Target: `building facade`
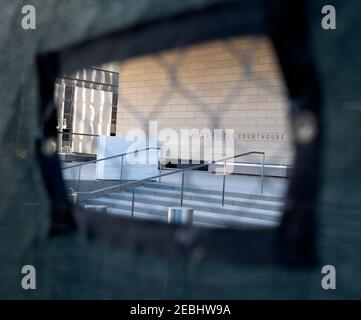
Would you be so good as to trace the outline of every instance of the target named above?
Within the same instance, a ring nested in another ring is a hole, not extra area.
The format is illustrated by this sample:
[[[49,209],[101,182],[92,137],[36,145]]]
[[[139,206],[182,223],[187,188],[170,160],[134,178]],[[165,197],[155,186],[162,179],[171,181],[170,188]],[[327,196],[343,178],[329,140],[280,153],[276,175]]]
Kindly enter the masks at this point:
[[[112,135],[127,137],[145,133],[140,139],[158,139],[163,151],[162,157],[171,161],[219,160],[225,157],[252,151],[266,152],[266,164],[291,166],[293,160],[292,139],[287,116],[288,106],[285,87],[276,57],[268,38],[239,37],[226,40],[209,42],[184,49],[173,50],[120,62],[114,62],[100,67],[80,71],[70,77],[66,77],[57,84],[55,97],[60,108],[59,117],[67,120],[67,128],[62,131],[74,133],[76,135],[63,137],[63,145],[71,145],[73,152],[90,153],[97,154],[97,138],[90,136],[77,136],[76,133],[95,135]],[[240,162],[259,163],[263,159],[255,154],[236,160]],[[156,128],[156,137],[150,128]]]
[[[288,105],[285,88],[276,58],[268,38],[234,38],[224,41],[215,41],[191,47],[184,50],[173,50],[157,55],[142,56],[120,64],[119,93],[116,135],[125,136],[132,130],[139,129],[149,132],[149,121],[156,121],[159,133],[162,129],[171,128],[180,136],[183,129],[196,129],[202,134],[209,130],[214,134],[214,129],[222,129],[224,139],[226,129],[234,131],[227,136],[233,140],[235,154],[251,151],[262,151],[266,153],[266,162],[272,164],[292,165],[293,156],[290,131],[287,116]],[[250,162],[259,162],[259,157],[251,156],[243,161]],[[179,152],[179,159],[188,153]]]

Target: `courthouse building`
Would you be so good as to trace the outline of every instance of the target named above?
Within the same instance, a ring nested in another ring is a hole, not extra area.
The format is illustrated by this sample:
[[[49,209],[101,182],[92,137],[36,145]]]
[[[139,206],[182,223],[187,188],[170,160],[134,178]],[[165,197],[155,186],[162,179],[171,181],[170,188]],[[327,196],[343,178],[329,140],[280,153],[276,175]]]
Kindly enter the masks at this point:
[[[284,85],[279,66],[270,42],[267,38],[242,38],[214,41],[196,45],[183,50],[172,50],[131,59],[124,62],[114,62],[110,64],[84,70],[58,80],[56,87],[56,100],[59,107],[59,131],[63,132],[61,139],[62,152],[70,152],[80,154],[97,154],[97,135],[126,137],[132,130],[142,130],[149,135],[149,121],[156,121],[158,133],[165,129],[173,129],[181,138],[181,131],[187,129],[203,133],[222,129],[224,140],[228,129],[234,132],[226,136],[234,142],[234,154],[252,151],[266,152],[266,164],[287,166],[291,166],[293,158],[290,130],[287,117],[288,104]],[[237,161],[257,164],[261,159],[255,155]],[[178,152],[178,159],[168,154],[169,160],[187,160],[187,153]],[[192,152],[188,156],[192,161]]]

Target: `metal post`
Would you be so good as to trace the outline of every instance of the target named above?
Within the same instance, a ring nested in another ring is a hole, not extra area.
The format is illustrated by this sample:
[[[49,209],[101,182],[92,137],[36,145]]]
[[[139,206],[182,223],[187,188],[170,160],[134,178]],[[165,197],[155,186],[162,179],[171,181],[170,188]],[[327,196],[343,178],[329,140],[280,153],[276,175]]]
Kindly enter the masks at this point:
[[[159,171],[159,175],[163,174],[162,173],[162,165],[161,158],[162,160],[161,156],[162,156],[161,148],[158,148],[157,153],[158,157]],[[159,176],[159,182],[161,182],[161,176]]]
[[[80,191],[80,185],[81,171],[82,166],[79,166],[78,175],[78,186],[77,189],[79,193]]]
[[[265,153],[263,153],[262,169],[261,178],[261,194],[263,194],[264,184],[264,174],[265,158]]]
[[[134,216],[134,211],[135,195],[135,187],[133,187],[132,197],[132,201],[131,214],[132,219]]]
[[[98,136],[96,137],[97,141],[97,151],[96,152],[98,158],[99,151],[100,137],[101,136]]]
[[[181,201],[180,205],[182,208],[183,204],[183,200],[184,186],[184,175],[185,171],[183,171],[182,174],[182,178],[181,193]]]
[[[159,182],[161,182],[162,167],[160,166],[162,166],[161,161],[158,161],[159,167]]]
[[[179,207],[169,207],[168,210],[168,223],[171,224],[175,224],[192,225],[193,217],[193,213],[194,209],[193,208]]]
[[[62,146],[63,136],[62,125],[61,127],[61,131],[59,133],[60,138],[58,138],[58,152],[62,152]]]
[[[222,199],[222,206],[224,206],[225,189],[226,177],[226,160],[224,160],[224,166],[223,181]]]
[[[123,176],[123,169],[124,155],[122,155],[121,158],[121,169],[120,182],[122,182]]]

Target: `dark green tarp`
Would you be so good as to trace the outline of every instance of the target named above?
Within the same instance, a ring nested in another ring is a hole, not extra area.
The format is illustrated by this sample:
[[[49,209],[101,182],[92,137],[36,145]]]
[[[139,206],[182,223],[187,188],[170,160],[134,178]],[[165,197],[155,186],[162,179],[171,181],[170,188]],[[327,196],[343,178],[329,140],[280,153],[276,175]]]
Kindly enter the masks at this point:
[[[79,0],[69,1],[49,0],[0,1],[0,104],[1,108],[0,125],[0,298],[258,298],[361,298],[361,167],[361,99],[360,80],[361,76],[360,1],[309,1],[309,23],[312,35],[312,47],[320,77],[324,103],[323,117],[325,128],[323,135],[321,187],[317,210],[318,236],[317,246],[320,257],[320,266],[312,269],[295,269],[276,266],[251,267],[224,263],[199,264],[121,249],[85,240],[76,233],[49,239],[47,235],[49,224],[49,205],[35,158],[34,146],[39,100],[38,80],[35,59],[38,54],[58,50],[113,31],[122,30],[168,17],[201,9],[223,1],[211,0]],[[337,8],[337,30],[323,30],[321,26],[321,7],[331,3]],[[21,286],[21,267],[27,264],[35,265],[37,270],[37,289],[25,291]],[[23,30],[21,26],[21,7],[27,4],[34,5],[37,10],[37,30]],[[337,289],[325,291],[321,286],[321,265],[335,265],[337,272]]]

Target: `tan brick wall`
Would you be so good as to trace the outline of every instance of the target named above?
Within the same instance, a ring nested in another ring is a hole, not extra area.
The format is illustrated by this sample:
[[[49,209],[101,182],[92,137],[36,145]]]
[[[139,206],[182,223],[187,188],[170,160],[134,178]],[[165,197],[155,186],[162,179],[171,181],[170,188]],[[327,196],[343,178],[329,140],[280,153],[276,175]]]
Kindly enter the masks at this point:
[[[180,133],[180,129],[235,129],[235,153],[239,153],[254,150],[266,152],[266,162],[277,164],[292,164],[292,151],[290,145],[290,136],[287,123],[287,102],[283,81],[270,43],[267,39],[235,38],[227,41],[206,43],[182,50],[175,50],[157,55],[147,56],[126,61],[120,65],[120,77],[117,122],[117,135],[125,136],[130,129],[139,128],[147,132],[149,120],[157,120],[159,132],[165,128],[171,128]],[[252,162],[257,159],[243,159]]]

